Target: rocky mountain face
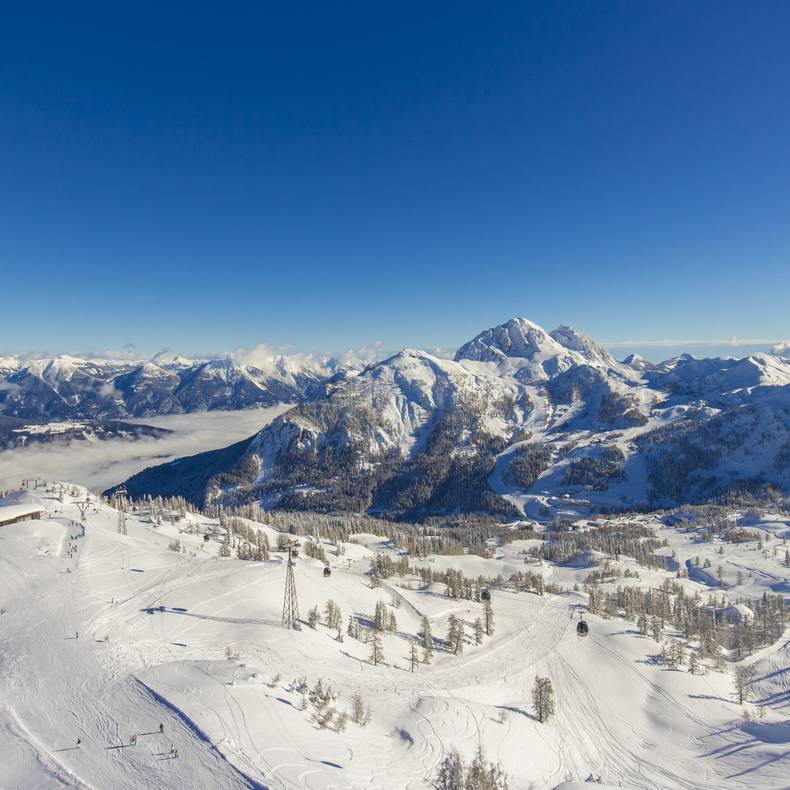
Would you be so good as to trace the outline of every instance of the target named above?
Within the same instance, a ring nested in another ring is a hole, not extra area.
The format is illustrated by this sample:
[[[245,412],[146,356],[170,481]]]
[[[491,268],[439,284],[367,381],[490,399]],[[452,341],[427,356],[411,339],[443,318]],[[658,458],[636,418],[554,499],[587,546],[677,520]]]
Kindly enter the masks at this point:
[[[128,363],[91,361],[67,356],[37,360],[24,364],[13,358],[0,358],[0,415],[35,420],[89,419],[94,420],[118,419],[218,409],[234,409],[304,401],[309,391],[337,372],[337,365],[290,360],[286,357],[276,357],[264,368],[237,362],[232,358],[197,362],[182,359]]]
[[[562,512],[566,502],[580,503],[590,511],[655,507],[714,498],[730,491],[789,485],[790,458],[790,362],[776,355],[756,355],[742,360],[681,357],[656,366],[634,357],[620,364],[604,348],[567,325],[548,333],[526,319],[518,318],[484,331],[460,348],[452,361],[408,349],[356,372],[343,372],[310,386],[311,399],[292,408],[247,441],[229,449],[146,470],[125,482],[132,494],[182,493],[197,502],[259,502],[267,508],[366,511],[407,519],[458,513],[483,513],[504,517]]]

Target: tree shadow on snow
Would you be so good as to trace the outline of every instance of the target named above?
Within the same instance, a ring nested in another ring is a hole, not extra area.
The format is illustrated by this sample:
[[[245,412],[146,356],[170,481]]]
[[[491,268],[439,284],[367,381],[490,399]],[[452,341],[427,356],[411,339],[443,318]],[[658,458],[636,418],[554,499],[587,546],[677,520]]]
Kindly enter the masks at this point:
[[[537,722],[538,720],[536,716],[523,709],[514,706],[502,705],[500,706],[496,706],[499,710],[504,710],[521,715],[530,720]]]

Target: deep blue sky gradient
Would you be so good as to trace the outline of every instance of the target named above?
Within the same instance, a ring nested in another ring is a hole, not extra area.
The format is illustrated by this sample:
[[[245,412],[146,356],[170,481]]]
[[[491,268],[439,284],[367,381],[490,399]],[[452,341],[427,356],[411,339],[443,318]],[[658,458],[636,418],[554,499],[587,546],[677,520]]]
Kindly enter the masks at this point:
[[[63,351],[120,347],[128,342],[151,352],[167,345],[185,353],[255,345],[334,351],[380,339],[385,348],[456,346],[486,327],[520,314],[551,328],[566,322],[603,341],[790,337],[790,3],[767,2],[617,2],[397,4],[135,4],[124,14],[96,5],[37,4],[34,16],[5,8],[0,34],[0,349]]]

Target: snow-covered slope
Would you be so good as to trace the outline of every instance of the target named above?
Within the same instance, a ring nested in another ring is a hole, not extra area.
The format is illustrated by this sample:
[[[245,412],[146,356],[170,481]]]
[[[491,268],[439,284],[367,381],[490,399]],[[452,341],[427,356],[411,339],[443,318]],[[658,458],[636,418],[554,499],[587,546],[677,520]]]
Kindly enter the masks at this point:
[[[406,558],[427,573],[454,572],[503,580],[491,593],[493,632],[474,639],[474,624],[486,608],[473,597],[452,597],[444,584],[411,571],[388,575],[375,587],[368,574],[374,557],[402,560],[402,550],[374,534],[320,544],[332,576],[323,574],[324,563],[299,552],[294,571],[303,627],[297,632],[280,626],[287,555],[273,550],[268,561],[244,561],[220,556],[225,531],[214,518],[166,508],[128,512],[121,530],[117,510],[94,499],[83,518],[76,503],[85,501],[86,490],[52,485],[0,499],[0,509],[32,502],[46,509],[47,517],[0,528],[0,787],[204,790],[251,788],[278,790],[421,790],[432,786],[442,762],[455,748],[467,763],[480,748],[507,772],[511,788],[584,788],[589,778],[606,786],[654,790],[752,790],[786,786],[788,773],[787,676],[790,657],[784,637],[736,664],[736,650],[727,650],[722,673],[709,658],[692,674],[686,660],[673,666],[662,656],[672,644],[687,647],[681,631],[658,625],[661,644],[617,610],[607,619],[587,612],[590,636],[577,637],[578,611],[588,604],[588,594],[569,591],[600,569],[586,564],[525,563],[526,540],[499,545],[491,558],[460,554]],[[725,557],[697,531],[679,531],[643,517],[669,543],[663,550],[678,566],[704,569],[709,559],[724,565],[721,586],[713,575],[676,579],[676,570],[640,565],[625,553],[612,563],[617,572],[597,585],[597,592],[662,590],[670,610],[680,584],[687,600],[699,596],[757,601],[790,583],[787,567],[751,542],[727,544]],[[551,680],[556,713],[542,724],[535,718],[531,693],[537,676]],[[510,581],[525,568],[568,591],[537,595]],[[371,662],[373,613],[378,606],[397,620],[395,629],[378,632],[382,660]],[[755,675],[744,707],[733,701],[732,669],[751,665]],[[768,543],[790,530],[786,517],[748,522]],[[425,620],[433,631],[431,663],[411,664],[411,645],[421,645]],[[445,638],[452,617],[464,624],[463,649],[453,652]],[[274,549],[279,534],[270,527],[243,519],[242,527],[264,534]],[[342,629],[325,625],[326,603],[340,608]],[[364,726],[351,718],[356,693],[370,717]],[[321,612],[314,629],[307,625],[313,607]],[[347,633],[349,619],[360,629],[357,637]]]

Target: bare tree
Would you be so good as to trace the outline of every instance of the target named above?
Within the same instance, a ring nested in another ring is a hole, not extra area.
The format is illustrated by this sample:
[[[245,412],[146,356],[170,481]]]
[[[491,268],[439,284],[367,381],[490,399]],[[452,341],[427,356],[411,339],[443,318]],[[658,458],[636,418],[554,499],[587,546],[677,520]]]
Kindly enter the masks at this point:
[[[740,705],[744,704],[748,698],[749,694],[749,686],[753,679],[754,675],[754,670],[752,666],[738,665],[735,670],[734,680],[735,684],[735,695]]]

